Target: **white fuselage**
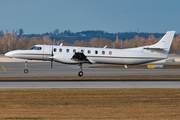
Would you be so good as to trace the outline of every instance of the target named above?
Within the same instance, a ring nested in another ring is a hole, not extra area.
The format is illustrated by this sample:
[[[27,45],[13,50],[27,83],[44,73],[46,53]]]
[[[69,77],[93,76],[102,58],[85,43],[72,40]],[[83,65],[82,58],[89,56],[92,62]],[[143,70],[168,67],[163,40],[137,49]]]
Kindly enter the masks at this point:
[[[126,49],[113,49],[103,48],[83,47],[61,46],[49,45],[48,45],[35,45],[36,49],[22,50],[16,50],[6,53],[5,55],[12,58],[20,59],[33,60],[37,60],[50,61],[50,58],[53,57],[53,60],[57,62],[69,64],[73,64],[84,63],[86,62],[73,60],[72,57],[75,53],[82,53],[86,56],[90,63],[94,63],[113,64],[132,65],[139,64],[143,64],[156,62],[158,63],[162,61],[166,60],[167,56],[161,51],[161,52],[145,49],[142,47]]]

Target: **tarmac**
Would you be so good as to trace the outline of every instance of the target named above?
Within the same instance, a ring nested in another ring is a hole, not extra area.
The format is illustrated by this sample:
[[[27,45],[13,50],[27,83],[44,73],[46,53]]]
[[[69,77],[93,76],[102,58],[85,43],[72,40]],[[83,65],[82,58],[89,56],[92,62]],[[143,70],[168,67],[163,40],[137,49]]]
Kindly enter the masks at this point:
[[[172,81],[171,80],[165,81],[127,81],[129,80],[123,81],[124,80],[118,81],[110,81],[104,80],[98,81],[78,81],[80,80],[72,81],[54,81],[48,80],[37,81],[31,80],[13,81],[3,80],[5,81],[0,81],[0,88],[3,89],[37,89],[41,88],[45,89],[50,88],[180,88],[180,80]],[[29,72],[28,74],[24,74],[23,69],[24,71],[24,62],[22,61],[18,61],[18,62],[11,59],[10,58],[0,57],[1,65],[0,73],[0,77],[33,77],[46,77],[73,76],[71,77],[76,76],[76,78],[79,71],[79,66],[77,65],[69,65],[57,63],[53,62],[53,68],[51,71],[50,66],[50,62],[30,61],[29,60],[28,66]],[[126,76],[137,75],[141,76],[148,75],[180,75],[180,70],[178,69],[131,69],[119,68],[121,69],[113,68],[92,68],[93,65],[87,64],[83,64],[83,68],[84,76],[94,77],[103,76]],[[177,62],[172,62],[172,64],[180,64]]]

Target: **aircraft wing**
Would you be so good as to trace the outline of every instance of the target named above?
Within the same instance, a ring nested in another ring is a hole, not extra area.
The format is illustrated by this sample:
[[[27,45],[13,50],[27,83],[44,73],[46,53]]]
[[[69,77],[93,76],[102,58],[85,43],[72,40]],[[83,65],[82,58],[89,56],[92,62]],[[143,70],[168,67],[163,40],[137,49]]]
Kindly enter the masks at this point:
[[[91,63],[84,54],[85,53],[76,52],[71,59],[77,61],[84,63]]]

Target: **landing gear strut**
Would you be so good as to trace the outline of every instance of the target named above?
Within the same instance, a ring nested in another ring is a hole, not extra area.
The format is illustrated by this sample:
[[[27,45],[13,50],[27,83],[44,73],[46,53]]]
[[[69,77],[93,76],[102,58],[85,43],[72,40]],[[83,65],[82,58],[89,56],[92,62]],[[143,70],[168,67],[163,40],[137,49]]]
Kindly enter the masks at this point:
[[[28,61],[25,61],[25,66],[24,73],[27,74],[29,72],[28,67]]]
[[[82,63],[79,64],[80,70],[78,74],[79,77],[82,77],[83,75],[82,67]]]

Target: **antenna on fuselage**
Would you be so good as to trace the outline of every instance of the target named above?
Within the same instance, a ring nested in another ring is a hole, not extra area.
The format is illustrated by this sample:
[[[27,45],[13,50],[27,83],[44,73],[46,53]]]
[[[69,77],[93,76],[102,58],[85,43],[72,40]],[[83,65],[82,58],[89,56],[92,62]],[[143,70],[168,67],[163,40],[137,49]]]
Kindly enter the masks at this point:
[[[106,45],[102,48],[106,48],[108,46]]]
[[[62,43],[58,46],[62,46],[64,44]]]

